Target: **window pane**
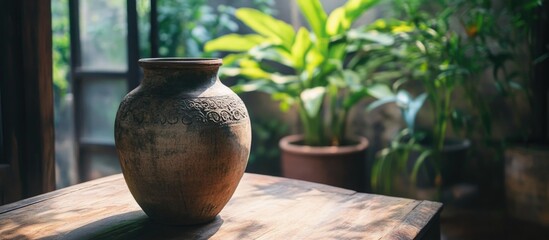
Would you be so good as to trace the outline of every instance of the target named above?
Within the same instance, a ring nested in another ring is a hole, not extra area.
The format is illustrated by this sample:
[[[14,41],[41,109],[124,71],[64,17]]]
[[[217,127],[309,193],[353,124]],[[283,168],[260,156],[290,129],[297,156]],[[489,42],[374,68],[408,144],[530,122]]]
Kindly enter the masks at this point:
[[[126,0],[80,0],[80,36],[82,56],[82,68],[86,70],[100,70],[127,71],[127,51],[126,42],[127,32],[126,9]]]
[[[78,178],[75,145],[76,145],[74,122],[74,104],[71,83],[69,76],[70,68],[70,51],[69,28],[69,9],[68,0],[51,0],[52,22],[52,33],[53,79],[55,138],[55,158],[56,188],[62,188],[77,183]]]
[[[151,57],[151,51],[150,46],[151,46],[149,37],[150,33],[150,12],[151,8],[150,4],[150,0],[137,0],[136,4],[137,8],[138,20],[139,47],[140,53],[140,57]]]
[[[84,80],[82,83],[82,124],[81,141],[87,143],[91,143],[114,144],[114,121],[119,104],[127,92],[127,88],[126,81],[122,79],[116,80],[108,79],[94,80]]]
[[[59,94],[58,91],[54,91],[54,95],[55,103],[54,107],[55,119],[55,151],[56,173],[56,187],[61,188],[77,183],[77,168],[75,146],[75,135],[74,120],[73,116],[74,112],[73,105],[73,97],[72,93],[67,93],[64,95]]]
[[[120,173],[121,171],[120,165],[117,157],[115,153],[93,151],[83,154],[84,161],[89,163],[89,167],[86,171],[86,180],[96,179],[98,178]]]

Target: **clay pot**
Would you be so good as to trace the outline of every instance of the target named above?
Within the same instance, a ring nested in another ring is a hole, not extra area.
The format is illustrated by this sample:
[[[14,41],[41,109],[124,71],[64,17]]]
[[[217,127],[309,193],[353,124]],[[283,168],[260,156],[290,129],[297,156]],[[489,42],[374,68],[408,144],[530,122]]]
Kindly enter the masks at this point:
[[[291,135],[285,137],[280,140],[282,172],[284,177],[320,183],[359,191],[363,191],[365,186],[364,181],[366,150],[368,146],[368,140],[362,136],[355,139],[356,144],[345,146],[327,146],[323,147],[300,145],[299,143],[303,141],[302,135]]]
[[[148,216],[153,220],[162,223],[174,225],[198,224],[213,220],[230,199],[243,175],[249,155],[251,140],[251,129],[248,114],[244,104],[237,95],[219,81],[217,71],[222,63],[221,59],[196,59],[167,58],[163,59],[141,59],[138,64],[144,69],[144,77],[141,84],[124,98],[118,110],[115,123],[115,142],[123,174],[130,191],[137,202]]]

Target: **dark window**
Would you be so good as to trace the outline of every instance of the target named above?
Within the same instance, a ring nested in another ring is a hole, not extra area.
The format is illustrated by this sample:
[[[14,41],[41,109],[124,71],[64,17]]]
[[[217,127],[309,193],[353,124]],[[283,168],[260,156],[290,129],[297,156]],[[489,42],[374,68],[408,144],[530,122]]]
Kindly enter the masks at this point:
[[[141,4],[146,1],[124,0],[69,0],[70,12],[71,67],[72,83],[72,88],[74,96],[75,122],[78,166],[79,176],[81,181],[112,174],[118,172],[119,168],[114,145],[114,120],[118,105],[127,92],[137,86],[139,82],[139,70],[137,64],[139,57],[139,45],[137,11],[137,2]]]

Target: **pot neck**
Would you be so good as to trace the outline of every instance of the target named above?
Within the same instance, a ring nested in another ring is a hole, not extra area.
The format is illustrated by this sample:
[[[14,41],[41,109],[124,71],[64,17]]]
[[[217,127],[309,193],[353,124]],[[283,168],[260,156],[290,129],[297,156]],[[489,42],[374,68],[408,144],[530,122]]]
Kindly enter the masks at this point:
[[[219,68],[221,65],[221,59],[197,59],[175,58],[161,58],[157,59],[143,59],[139,60],[139,65],[143,68],[144,76],[142,83],[141,83],[143,87],[151,89],[174,90],[207,88],[213,85],[218,79],[217,75]]]

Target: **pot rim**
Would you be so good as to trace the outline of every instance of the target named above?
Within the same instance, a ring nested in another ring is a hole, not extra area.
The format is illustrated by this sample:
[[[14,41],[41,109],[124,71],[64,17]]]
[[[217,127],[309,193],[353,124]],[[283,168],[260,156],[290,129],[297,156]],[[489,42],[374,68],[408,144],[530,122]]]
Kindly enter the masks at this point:
[[[280,139],[279,143],[279,147],[283,150],[289,152],[306,154],[333,155],[344,154],[363,151],[369,146],[369,142],[367,138],[361,136],[357,136],[349,138],[358,142],[358,143],[353,145],[339,146],[316,146],[298,145],[293,143],[303,140],[303,135],[289,135]]]
[[[457,151],[469,148],[471,144],[471,141],[468,139],[458,139],[448,138],[450,139],[445,139],[445,142],[447,141],[451,141],[447,144],[445,143],[444,145],[442,151]]]
[[[143,58],[138,60],[139,65],[144,68],[179,68],[177,69],[186,68],[209,67],[218,67],[222,65],[222,58],[198,58],[176,57],[167,57],[165,58]]]
[[[466,149],[470,147],[472,143],[470,142],[472,141],[466,138],[445,138],[444,140],[444,144],[442,150],[443,152],[452,151],[458,151]],[[420,145],[427,148],[431,148],[432,146],[432,142],[419,142],[419,146]]]

